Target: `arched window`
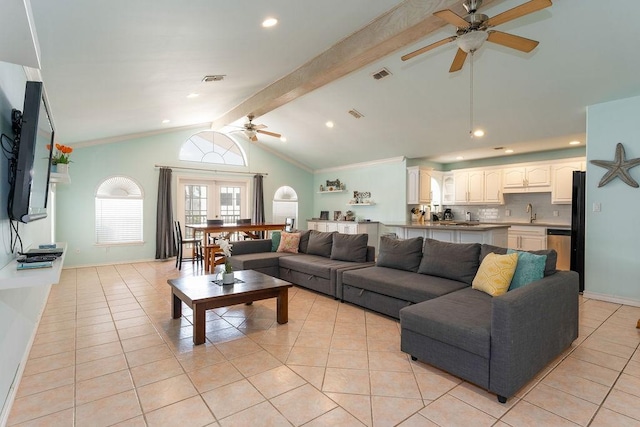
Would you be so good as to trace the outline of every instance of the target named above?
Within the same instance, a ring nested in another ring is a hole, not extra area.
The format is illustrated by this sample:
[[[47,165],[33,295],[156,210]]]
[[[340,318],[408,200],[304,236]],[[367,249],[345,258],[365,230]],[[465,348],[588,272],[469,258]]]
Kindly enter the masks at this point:
[[[123,176],[115,176],[104,180],[97,189],[95,199],[95,227],[97,244],[126,244],[143,242],[143,190],[133,179]]]
[[[227,135],[213,131],[202,131],[193,135],[183,143],[179,155],[180,160],[204,163],[244,166],[246,165],[246,155],[241,147]]]
[[[298,213],[298,201],[297,194],[294,189],[288,186],[282,186],[276,190],[273,200],[273,221],[276,223],[284,223],[287,218],[294,218],[295,220],[294,227],[299,228],[297,219]]]

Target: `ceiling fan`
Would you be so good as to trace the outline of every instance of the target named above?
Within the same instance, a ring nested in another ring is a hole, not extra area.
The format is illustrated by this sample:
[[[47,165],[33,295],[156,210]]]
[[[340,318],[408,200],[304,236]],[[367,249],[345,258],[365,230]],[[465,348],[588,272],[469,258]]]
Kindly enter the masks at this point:
[[[508,10],[490,18],[486,15],[476,12],[482,4],[482,0],[463,0],[463,6],[469,15],[462,17],[448,9],[435,12],[434,15],[457,27],[456,35],[452,36],[431,44],[401,57],[403,62],[435,48],[453,41],[457,41],[458,49],[449,72],[456,72],[462,68],[468,54],[474,52],[483,44],[485,40],[524,52],[530,52],[538,45],[537,41],[522,37],[494,30],[488,29],[553,5],[551,0],[531,0],[521,5]]]
[[[247,138],[253,142],[258,142],[257,133],[268,135],[277,138],[282,138],[282,135],[277,133],[264,130],[267,126],[261,124],[257,125],[252,122],[255,117],[252,113],[247,116],[248,122],[243,125],[242,130]]]

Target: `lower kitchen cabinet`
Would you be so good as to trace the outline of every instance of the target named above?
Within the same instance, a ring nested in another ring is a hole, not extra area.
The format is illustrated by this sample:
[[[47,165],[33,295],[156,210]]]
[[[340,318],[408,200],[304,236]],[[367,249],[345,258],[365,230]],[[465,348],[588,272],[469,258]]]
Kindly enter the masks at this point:
[[[530,226],[511,226],[508,233],[508,247],[512,249],[530,251],[547,249],[546,237],[546,227]]]

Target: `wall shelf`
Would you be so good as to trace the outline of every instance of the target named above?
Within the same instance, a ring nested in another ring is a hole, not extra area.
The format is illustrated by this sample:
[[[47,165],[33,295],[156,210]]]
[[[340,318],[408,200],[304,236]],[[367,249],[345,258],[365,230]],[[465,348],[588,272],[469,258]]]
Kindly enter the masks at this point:
[[[53,183],[61,183],[68,184],[71,182],[70,175],[67,173],[63,174],[61,173],[51,172],[50,175],[50,182]]]
[[[17,263],[14,258],[0,270],[0,290],[50,285],[58,283],[63,265],[65,256],[67,251],[67,247],[66,243],[57,243],[57,246],[64,249],[62,255],[55,260],[51,268],[46,268],[27,270],[17,270]]]
[[[318,191],[318,194],[335,193],[339,193],[347,191],[345,190],[339,189],[341,190],[337,190],[329,191],[327,190],[323,191]]]
[[[347,206],[370,206],[375,205],[375,203],[347,203]]]

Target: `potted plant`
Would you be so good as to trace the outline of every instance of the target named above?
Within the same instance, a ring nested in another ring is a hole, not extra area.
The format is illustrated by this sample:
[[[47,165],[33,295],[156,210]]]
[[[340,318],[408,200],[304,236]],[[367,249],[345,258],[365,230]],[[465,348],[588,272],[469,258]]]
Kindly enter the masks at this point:
[[[224,267],[222,283],[225,284],[234,284],[235,280],[232,267],[230,261],[232,247],[233,245],[229,243],[229,241],[225,239],[222,239],[217,242],[225,257],[225,267]]]
[[[68,173],[68,165],[71,161],[70,160],[70,155],[73,151],[74,148],[57,143],[55,145],[55,150],[51,158],[51,165],[54,167],[53,170],[58,173]],[[47,150],[51,150],[50,145],[46,145]]]

